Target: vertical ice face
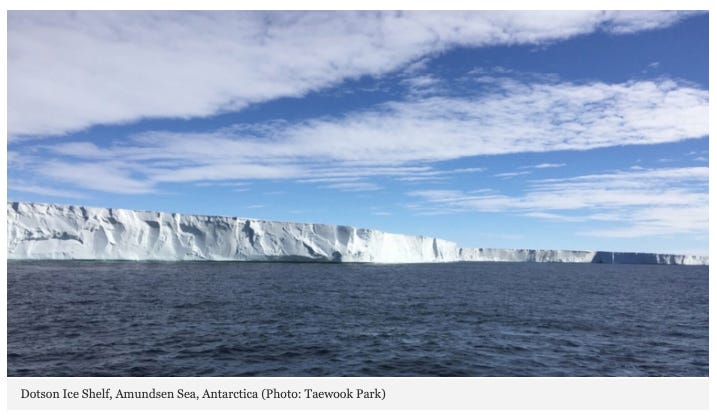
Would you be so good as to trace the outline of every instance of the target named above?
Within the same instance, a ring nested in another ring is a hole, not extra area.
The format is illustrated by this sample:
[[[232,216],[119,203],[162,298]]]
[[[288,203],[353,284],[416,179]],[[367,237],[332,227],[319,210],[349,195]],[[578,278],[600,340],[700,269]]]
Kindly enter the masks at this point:
[[[674,264],[707,264],[707,258],[675,255],[517,249],[460,248],[453,242],[422,236],[410,236],[344,226],[266,221],[231,217],[184,215],[156,212],[30,203],[10,202],[8,206],[8,259],[104,259],[127,260],[225,260],[248,261],[315,261],[338,262],[407,263],[471,261],[584,262]]]
[[[248,260],[362,262],[392,263],[456,261],[458,249],[454,243],[426,237],[407,236],[345,226],[264,221],[231,217],[184,215],[153,212],[13,202],[8,204],[8,254],[10,259],[112,259],[135,260]]]

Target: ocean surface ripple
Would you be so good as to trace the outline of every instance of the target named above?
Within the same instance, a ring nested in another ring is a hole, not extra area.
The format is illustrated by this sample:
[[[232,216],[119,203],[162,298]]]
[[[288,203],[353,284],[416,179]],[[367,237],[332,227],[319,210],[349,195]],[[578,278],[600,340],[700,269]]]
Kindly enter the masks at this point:
[[[404,265],[185,262],[180,263],[68,261],[9,261],[8,266],[8,376],[708,376],[708,267],[576,264],[494,263],[410,264]]]

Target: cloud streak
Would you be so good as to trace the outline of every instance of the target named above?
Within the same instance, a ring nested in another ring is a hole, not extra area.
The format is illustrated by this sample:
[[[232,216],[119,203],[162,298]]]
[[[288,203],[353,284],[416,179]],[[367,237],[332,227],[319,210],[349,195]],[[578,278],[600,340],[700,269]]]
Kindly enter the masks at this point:
[[[600,229],[584,229],[578,233],[583,235],[622,238],[662,235],[706,233],[708,228],[708,167],[686,167],[680,168],[640,170],[531,181],[523,195],[507,195],[496,192],[465,192],[458,190],[421,190],[410,192],[409,196],[421,199],[421,203],[413,208],[418,211],[431,214],[461,212],[509,212],[550,221],[594,224],[601,221]]]
[[[10,183],[8,186],[8,190],[42,195],[44,196],[61,197],[80,199],[88,197],[86,195],[75,191],[58,189],[23,183]]]
[[[239,110],[251,104],[284,97],[298,97],[361,76],[378,76],[418,62],[423,58],[455,46],[481,46],[547,43],[597,31],[622,34],[670,26],[691,12],[604,12],[584,11],[562,12],[292,12],[59,12],[9,11],[8,16],[8,133],[11,140],[34,136],[66,134],[100,124],[122,124],[145,118],[192,118]]]
[[[566,164],[564,163],[543,163],[539,164],[530,166],[523,166],[522,168],[540,169],[544,169],[557,168],[566,166]]]
[[[52,155],[49,165],[42,164],[38,171],[50,178],[85,188],[123,193],[147,193],[155,191],[158,183],[275,179],[322,179],[351,178],[347,182],[367,182],[362,178],[382,176],[406,181],[437,180],[481,172],[483,168],[438,170],[430,166],[439,162],[468,157],[514,153],[583,150],[626,145],[649,145],[702,137],[708,134],[708,91],[669,80],[633,81],[619,84],[591,83],[530,83],[500,78],[491,85],[490,92],[460,97],[438,96],[385,103],[375,110],[351,113],[340,117],[311,119],[295,123],[278,122],[233,126],[211,132],[146,132],[137,134],[124,141],[104,146],[89,142],[60,143],[41,147]],[[13,150],[15,158],[26,161],[21,144]],[[558,168],[563,164],[545,163],[532,167],[536,169]],[[79,170],[94,176],[77,175]]]

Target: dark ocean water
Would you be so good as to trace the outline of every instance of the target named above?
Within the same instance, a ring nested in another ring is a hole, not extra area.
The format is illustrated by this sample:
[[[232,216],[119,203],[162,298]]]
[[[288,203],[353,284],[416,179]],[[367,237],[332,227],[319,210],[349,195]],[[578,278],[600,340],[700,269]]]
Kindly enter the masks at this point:
[[[574,264],[476,263],[399,265],[251,263],[8,262],[8,376],[700,376],[708,376],[708,267]]]

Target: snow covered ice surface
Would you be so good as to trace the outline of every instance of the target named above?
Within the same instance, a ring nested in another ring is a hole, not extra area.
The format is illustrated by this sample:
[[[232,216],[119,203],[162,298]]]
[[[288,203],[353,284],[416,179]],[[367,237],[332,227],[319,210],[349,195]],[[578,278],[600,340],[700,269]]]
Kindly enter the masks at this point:
[[[290,261],[362,262],[377,263],[424,263],[468,261],[555,262],[667,264],[707,265],[708,257],[661,254],[517,249],[461,248],[452,242],[424,236],[411,236],[345,226],[267,221],[234,217],[186,215],[157,212],[18,202],[8,202],[8,259],[164,260]]]

